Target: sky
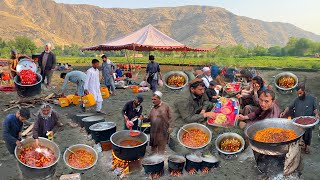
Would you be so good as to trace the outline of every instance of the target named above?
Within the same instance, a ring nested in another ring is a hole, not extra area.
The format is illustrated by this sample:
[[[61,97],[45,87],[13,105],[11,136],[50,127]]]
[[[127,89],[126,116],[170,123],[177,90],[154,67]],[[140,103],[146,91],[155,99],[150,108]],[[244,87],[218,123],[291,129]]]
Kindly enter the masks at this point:
[[[129,8],[133,9],[140,8],[165,7],[172,7],[188,5],[199,5],[221,7],[237,15],[244,16],[265,21],[274,22],[282,22],[294,24],[296,26],[303,29],[320,35],[320,0],[197,0],[149,0],[54,0],[59,3],[76,4],[89,4],[106,8]]]

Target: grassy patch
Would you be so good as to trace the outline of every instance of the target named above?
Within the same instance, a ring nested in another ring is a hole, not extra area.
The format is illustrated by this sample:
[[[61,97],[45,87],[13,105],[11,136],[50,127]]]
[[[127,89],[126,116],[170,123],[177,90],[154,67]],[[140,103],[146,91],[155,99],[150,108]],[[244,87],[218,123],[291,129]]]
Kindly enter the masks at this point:
[[[167,57],[156,57],[156,61],[162,64],[181,64],[190,65],[188,64],[199,65],[210,64],[215,63],[220,66],[226,66],[249,67],[266,67],[289,68],[297,68],[316,69],[320,69],[320,58],[298,57],[277,57],[265,56],[261,57],[257,57],[241,58],[189,58]],[[73,65],[80,66],[85,66],[91,64],[92,57],[63,57],[59,56],[61,57],[57,57],[57,61],[61,63],[69,63]],[[120,63],[128,63],[128,60],[124,57],[109,57],[113,62]],[[147,57],[142,58],[136,58],[136,63],[147,63],[148,61]],[[133,58],[129,58],[130,63],[133,63]]]

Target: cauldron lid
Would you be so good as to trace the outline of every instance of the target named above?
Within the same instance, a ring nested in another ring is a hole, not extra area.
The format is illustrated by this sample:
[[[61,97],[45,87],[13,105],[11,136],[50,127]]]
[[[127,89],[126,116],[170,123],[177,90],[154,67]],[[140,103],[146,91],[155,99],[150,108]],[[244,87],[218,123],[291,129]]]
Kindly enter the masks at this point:
[[[115,127],[117,125],[113,122],[99,122],[101,123],[97,123],[90,126],[89,129],[92,131],[102,131],[110,129]]]
[[[87,122],[92,122],[97,121],[104,120],[104,117],[102,116],[88,116],[90,117],[83,118],[82,121]]]

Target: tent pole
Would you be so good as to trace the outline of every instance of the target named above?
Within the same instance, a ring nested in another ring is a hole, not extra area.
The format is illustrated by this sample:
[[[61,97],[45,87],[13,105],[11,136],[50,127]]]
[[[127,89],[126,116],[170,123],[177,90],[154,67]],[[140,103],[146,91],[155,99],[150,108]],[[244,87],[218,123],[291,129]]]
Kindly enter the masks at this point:
[[[184,69],[185,60],[187,52],[186,51],[182,54],[184,54],[182,68],[182,72]]]
[[[127,60],[128,64],[130,65],[129,59],[127,51],[127,49],[125,49],[125,53]],[[127,70],[128,72],[128,67]]]
[[[136,71],[135,67],[136,65],[136,56],[135,58],[136,54],[136,51],[134,49],[134,71]]]

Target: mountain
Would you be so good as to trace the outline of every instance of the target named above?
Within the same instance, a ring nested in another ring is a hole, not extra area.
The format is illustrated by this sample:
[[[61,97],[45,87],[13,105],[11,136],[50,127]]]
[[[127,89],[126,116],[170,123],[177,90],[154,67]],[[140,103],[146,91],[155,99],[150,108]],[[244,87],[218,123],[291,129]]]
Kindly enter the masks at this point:
[[[185,44],[197,47],[214,47],[218,45],[228,45],[243,44],[246,46],[261,45],[267,47],[277,45],[285,45],[290,37],[304,37],[316,41],[320,41],[320,36],[297,27],[291,24],[275,22],[267,22],[236,15],[222,8],[203,6],[188,6],[164,8],[128,9],[116,8],[107,9],[89,5],[73,5],[57,3],[51,0],[0,0],[0,36],[4,39],[12,39],[17,36],[26,36],[30,38],[39,45],[43,45],[46,42],[53,42],[54,44],[65,45],[75,43],[83,46],[100,44],[132,32],[150,24],[171,37]]]

